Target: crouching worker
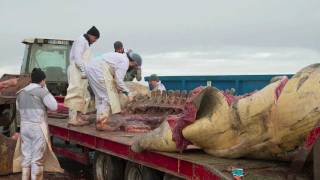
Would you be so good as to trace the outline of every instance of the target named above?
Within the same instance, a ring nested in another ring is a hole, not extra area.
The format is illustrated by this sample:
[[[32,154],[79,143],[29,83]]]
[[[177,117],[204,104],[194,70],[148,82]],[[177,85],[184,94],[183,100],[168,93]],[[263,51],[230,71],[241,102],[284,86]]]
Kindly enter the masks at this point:
[[[129,67],[140,67],[142,63],[142,60],[139,54],[133,52],[125,53],[112,52],[105,54],[91,62],[86,66],[86,71],[89,83],[89,84],[95,95],[95,100],[97,112],[97,116],[96,125],[97,130],[103,130],[112,131],[115,129],[110,124],[110,118],[109,120],[111,114],[119,113],[121,110],[120,98],[119,93],[127,95],[129,100],[132,100],[132,93],[130,93],[124,82],[124,77]]]
[[[60,167],[59,163],[51,148],[48,131],[47,118],[47,109],[52,110],[57,110],[57,103],[55,99],[46,88],[45,83],[45,74],[40,68],[34,68],[31,74],[31,78],[32,82],[27,86],[18,92],[17,101],[17,108],[21,118],[21,148],[20,148],[22,156],[21,160],[22,174],[22,180],[27,180],[31,178],[33,180],[38,180],[43,179],[43,173],[45,164],[49,165],[44,169],[49,169],[49,171],[61,172],[62,170]]]
[[[166,89],[165,87],[161,82],[159,78],[156,74],[152,74],[149,78],[149,82],[148,80],[149,86],[151,91],[165,91]]]

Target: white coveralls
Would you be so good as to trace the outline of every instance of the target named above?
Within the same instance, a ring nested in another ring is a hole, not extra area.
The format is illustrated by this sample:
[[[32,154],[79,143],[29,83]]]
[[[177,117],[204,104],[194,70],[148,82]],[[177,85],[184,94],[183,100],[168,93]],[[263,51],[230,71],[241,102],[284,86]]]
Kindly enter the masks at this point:
[[[95,100],[97,112],[97,122],[107,119],[111,113],[112,114],[117,113],[121,111],[120,99],[119,95],[119,91],[130,93],[124,82],[124,78],[129,66],[129,60],[126,54],[123,54],[115,52],[106,53],[92,61],[86,66],[86,71],[90,86],[95,94]]]
[[[88,80],[81,77],[81,72],[79,68],[83,66],[83,71],[86,64],[90,61],[91,55],[91,51],[88,40],[82,35],[78,39],[74,41],[70,53],[70,64],[68,68],[68,83],[67,94],[64,102],[65,106],[69,108],[69,112],[70,122],[76,125],[77,121],[77,112],[80,112],[84,114],[87,112],[90,101],[90,94],[88,90]]]
[[[22,179],[30,179],[30,172],[31,174],[31,179],[42,179],[44,169],[45,161],[48,160],[48,156],[52,156],[49,160],[51,164],[56,164],[58,162],[52,151],[51,146],[49,140],[47,120],[47,108],[50,110],[57,110],[58,105],[55,99],[49,92],[47,89],[41,87],[39,84],[31,83],[23,89],[18,93],[17,102],[17,110],[19,111],[21,119],[21,149],[22,157],[21,161],[22,173]],[[56,170],[61,170],[59,163]]]

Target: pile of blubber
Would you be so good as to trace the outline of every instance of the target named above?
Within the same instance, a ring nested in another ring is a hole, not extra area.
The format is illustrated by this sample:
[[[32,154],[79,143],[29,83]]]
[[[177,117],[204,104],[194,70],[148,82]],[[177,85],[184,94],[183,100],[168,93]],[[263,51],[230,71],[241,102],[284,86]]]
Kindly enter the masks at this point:
[[[198,95],[202,98],[194,98],[193,105],[197,110],[195,118],[191,122],[189,117],[188,123],[183,123],[184,119],[179,116],[175,118],[169,117],[164,121],[160,127],[136,139],[132,146],[132,150],[139,152],[143,150],[151,150],[171,152],[183,150],[186,146],[180,147],[181,143],[177,134],[177,125],[185,124],[183,128],[180,126],[182,139],[202,149],[207,153],[217,157],[232,158],[246,157],[262,159],[288,159],[287,155],[296,150],[303,142],[308,134],[314,127],[320,118],[320,64],[314,64],[304,68],[297,73],[289,80],[285,77],[271,83],[262,89],[250,95],[235,97],[232,102],[224,94],[224,92],[215,88],[207,87]]]

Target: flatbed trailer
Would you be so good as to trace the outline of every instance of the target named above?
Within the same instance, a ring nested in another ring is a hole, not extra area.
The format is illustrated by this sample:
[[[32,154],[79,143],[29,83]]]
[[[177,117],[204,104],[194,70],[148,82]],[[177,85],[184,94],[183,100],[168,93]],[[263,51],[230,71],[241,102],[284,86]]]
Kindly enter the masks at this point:
[[[70,142],[82,148],[81,152],[66,148],[66,146],[56,145],[53,142],[53,148],[56,154],[64,156],[85,164],[89,164],[89,152],[95,151],[95,156],[93,164],[94,174],[95,179],[167,179],[165,180],[174,179],[207,180],[214,179],[234,179],[230,170],[234,167],[243,169],[245,174],[245,179],[286,179],[289,177],[299,177],[299,179],[312,179],[312,171],[318,170],[315,174],[319,171],[320,167],[318,161],[314,162],[314,168],[310,167],[305,167],[303,171],[300,167],[302,161],[302,166],[307,158],[306,151],[310,152],[312,150],[303,148],[301,151],[304,155],[300,156],[296,161],[291,163],[275,161],[254,160],[242,159],[230,159],[218,158],[211,156],[196,148],[189,149],[182,153],[169,153],[149,151],[138,153],[131,151],[130,147],[133,142],[135,137],[142,133],[129,133],[121,131],[113,132],[108,132],[96,131],[94,124],[88,126],[78,127],[68,127],[66,119],[49,118],[48,121],[50,134],[52,138],[59,138],[66,142]],[[319,139],[318,137],[317,153],[314,153],[314,158],[319,158]],[[319,131],[316,137],[320,135]]]

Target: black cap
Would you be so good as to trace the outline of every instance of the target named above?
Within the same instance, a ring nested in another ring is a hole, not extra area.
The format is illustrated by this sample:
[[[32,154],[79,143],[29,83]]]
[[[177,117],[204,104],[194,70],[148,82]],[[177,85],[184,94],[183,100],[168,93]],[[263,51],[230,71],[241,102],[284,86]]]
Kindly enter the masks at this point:
[[[95,36],[97,38],[101,37],[100,36],[100,33],[98,29],[94,26],[93,26],[87,31],[87,35],[88,34]]]
[[[124,48],[123,47],[123,45],[121,41],[118,41],[114,42],[114,49],[116,50]]]
[[[46,76],[44,72],[39,68],[35,68],[32,70],[31,77],[32,83],[40,83],[41,81],[46,79]]]

